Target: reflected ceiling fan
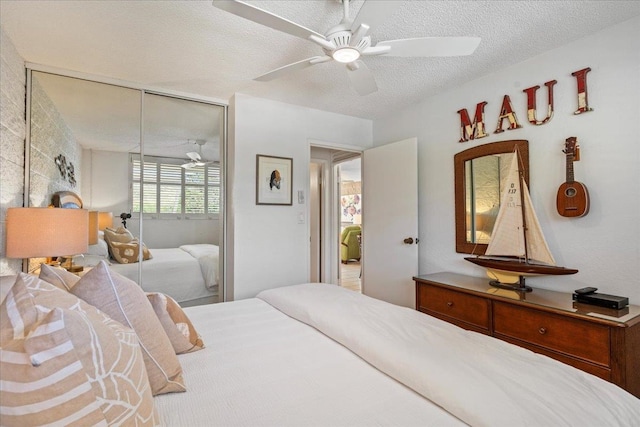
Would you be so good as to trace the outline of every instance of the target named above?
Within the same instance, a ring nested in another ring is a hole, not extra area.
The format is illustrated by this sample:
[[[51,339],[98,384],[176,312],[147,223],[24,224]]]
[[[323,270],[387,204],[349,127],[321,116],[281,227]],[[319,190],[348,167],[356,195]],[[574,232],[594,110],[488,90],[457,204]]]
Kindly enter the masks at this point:
[[[199,147],[199,152],[187,152],[186,154],[190,160],[185,163],[180,166],[186,169],[205,166],[205,165],[213,163],[212,161],[205,161],[202,157],[202,146],[208,142],[205,140],[199,139],[194,141]]]
[[[228,12],[274,29],[309,40],[319,45],[324,51],[323,55],[311,57],[276,69],[256,78],[257,81],[270,81],[290,72],[333,60],[346,64],[349,78],[357,93],[364,96],[377,91],[377,86],[372,73],[360,58],[364,56],[383,55],[401,57],[419,57],[462,56],[472,54],[480,43],[480,37],[427,37],[382,41],[371,47],[369,32],[378,25],[386,20],[400,4],[396,1],[365,1],[355,19],[349,18],[349,0],[334,0],[343,4],[343,18],[341,22],[330,29],[323,35],[286,19],[241,1],[233,0],[214,0],[213,5]]]

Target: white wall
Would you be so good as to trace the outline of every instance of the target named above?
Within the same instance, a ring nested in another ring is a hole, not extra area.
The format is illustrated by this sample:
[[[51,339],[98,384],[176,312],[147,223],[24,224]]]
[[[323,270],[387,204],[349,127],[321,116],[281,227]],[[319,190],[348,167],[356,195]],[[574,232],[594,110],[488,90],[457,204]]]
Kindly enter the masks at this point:
[[[280,286],[306,282],[309,277],[309,232],[307,203],[298,205],[296,194],[298,190],[303,190],[308,201],[309,173],[309,139],[346,145],[367,147],[372,145],[372,123],[368,120],[281,103],[240,94],[236,94],[230,103],[229,126],[229,214],[227,247],[233,271],[227,271],[229,299],[239,299],[252,297],[262,290]],[[294,200],[292,206],[268,206],[255,204],[256,178],[256,154],[261,154],[293,158],[293,186]],[[304,225],[297,222],[300,212],[305,217]]]
[[[419,182],[420,274],[451,271],[482,277],[485,271],[463,260],[464,255],[455,252],[453,155],[458,152],[480,144],[509,139],[529,139],[532,198],[551,250],[558,264],[581,270],[578,274],[570,276],[530,278],[529,284],[536,287],[569,291],[588,285],[598,287],[601,292],[629,296],[632,304],[640,304],[640,163],[640,102],[640,17],[628,21],[544,54],[426,100],[421,104],[374,123],[374,141],[376,145],[413,136],[419,139]],[[570,219],[557,215],[555,203],[556,190],[565,180],[565,155],[561,152],[566,137],[576,136],[581,147],[581,160],[575,164],[576,179],[588,187],[591,199],[591,210],[586,217]],[[485,120],[490,137],[458,144],[460,121],[457,111],[465,107],[472,116],[476,104],[486,100]],[[544,117],[547,98],[544,83],[553,79],[559,81],[555,87],[555,115],[549,123],[537,127],[527,122],[525,89],[538,84],[538,118]],[[493,135],[504,94],[509,94],[522,128]],[[589,104],[595,111],[573,116],[577,107],[576,80],[570,73],[587,67],[593,70],[587,75]]]
[[[6,258],[5,238],[6,226],[6,212],[9,207],[23,207],[24,178],[25,114],[26,75],[23,57],[19,55],[11,41],[0,28],[0,74],[0,191],[0,275],[14,275],[22,270],[22,260]]]

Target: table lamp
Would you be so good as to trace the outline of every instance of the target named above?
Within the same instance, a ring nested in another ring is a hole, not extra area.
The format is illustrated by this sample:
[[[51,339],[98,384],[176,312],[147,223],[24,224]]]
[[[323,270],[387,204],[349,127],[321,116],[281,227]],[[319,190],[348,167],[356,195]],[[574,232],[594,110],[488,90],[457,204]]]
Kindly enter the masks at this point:
[[[99,212],[98,215],[98,227],[99,231],[104,231],[105,228],[111,228],[113,225],[113,213],[111,212]]]
[[[88,245],[94,245],[98,243],[99,218],[99,211],[89,211],[88,224]]]
[[[87,210],[81,209],[47,208],[43,207],[32,207],[28,208],[8,208],[6,218],[6,257],[11,258],[28,258],[60,256],[66,254],[75,254],[87,252],[88,246],[89,215]]]

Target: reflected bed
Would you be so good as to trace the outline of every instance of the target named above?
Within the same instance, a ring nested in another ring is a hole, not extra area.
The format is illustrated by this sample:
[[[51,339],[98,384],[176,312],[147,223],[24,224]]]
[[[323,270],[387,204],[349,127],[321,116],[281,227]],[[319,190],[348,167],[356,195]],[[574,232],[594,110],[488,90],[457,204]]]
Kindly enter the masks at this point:
[[[184,245],[177,248],[170,248],[150,249],[153,258],[142,262],[142,288],[147,292],[160,292],[170,296],[182,305],[189,305],[194,302],[218,302],[218,287],[219,249],[217,245],[201,244],[194,245]],[[139,263],[125,264],[119,264],[112,261],[110,268],[128,278],[138,283],[138,273]]]

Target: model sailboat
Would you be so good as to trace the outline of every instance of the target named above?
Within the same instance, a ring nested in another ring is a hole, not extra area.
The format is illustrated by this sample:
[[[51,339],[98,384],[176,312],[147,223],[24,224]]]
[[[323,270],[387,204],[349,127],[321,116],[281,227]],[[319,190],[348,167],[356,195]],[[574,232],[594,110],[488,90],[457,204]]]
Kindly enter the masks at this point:
[[[487,269],[487,274],[494,280],[489,283],[496,286],[519,290],[532,290],[525,285],[525,276],[540,275],[561,275],[574,274],[579,271],[557,266],[548,246],[543,234],[531,201],[530,195],[519,166],[519,156],[517,148],[512,158],[510,167],[501,199],[500,207],[487,249],[484,256],[466,257],[465,259]]]

